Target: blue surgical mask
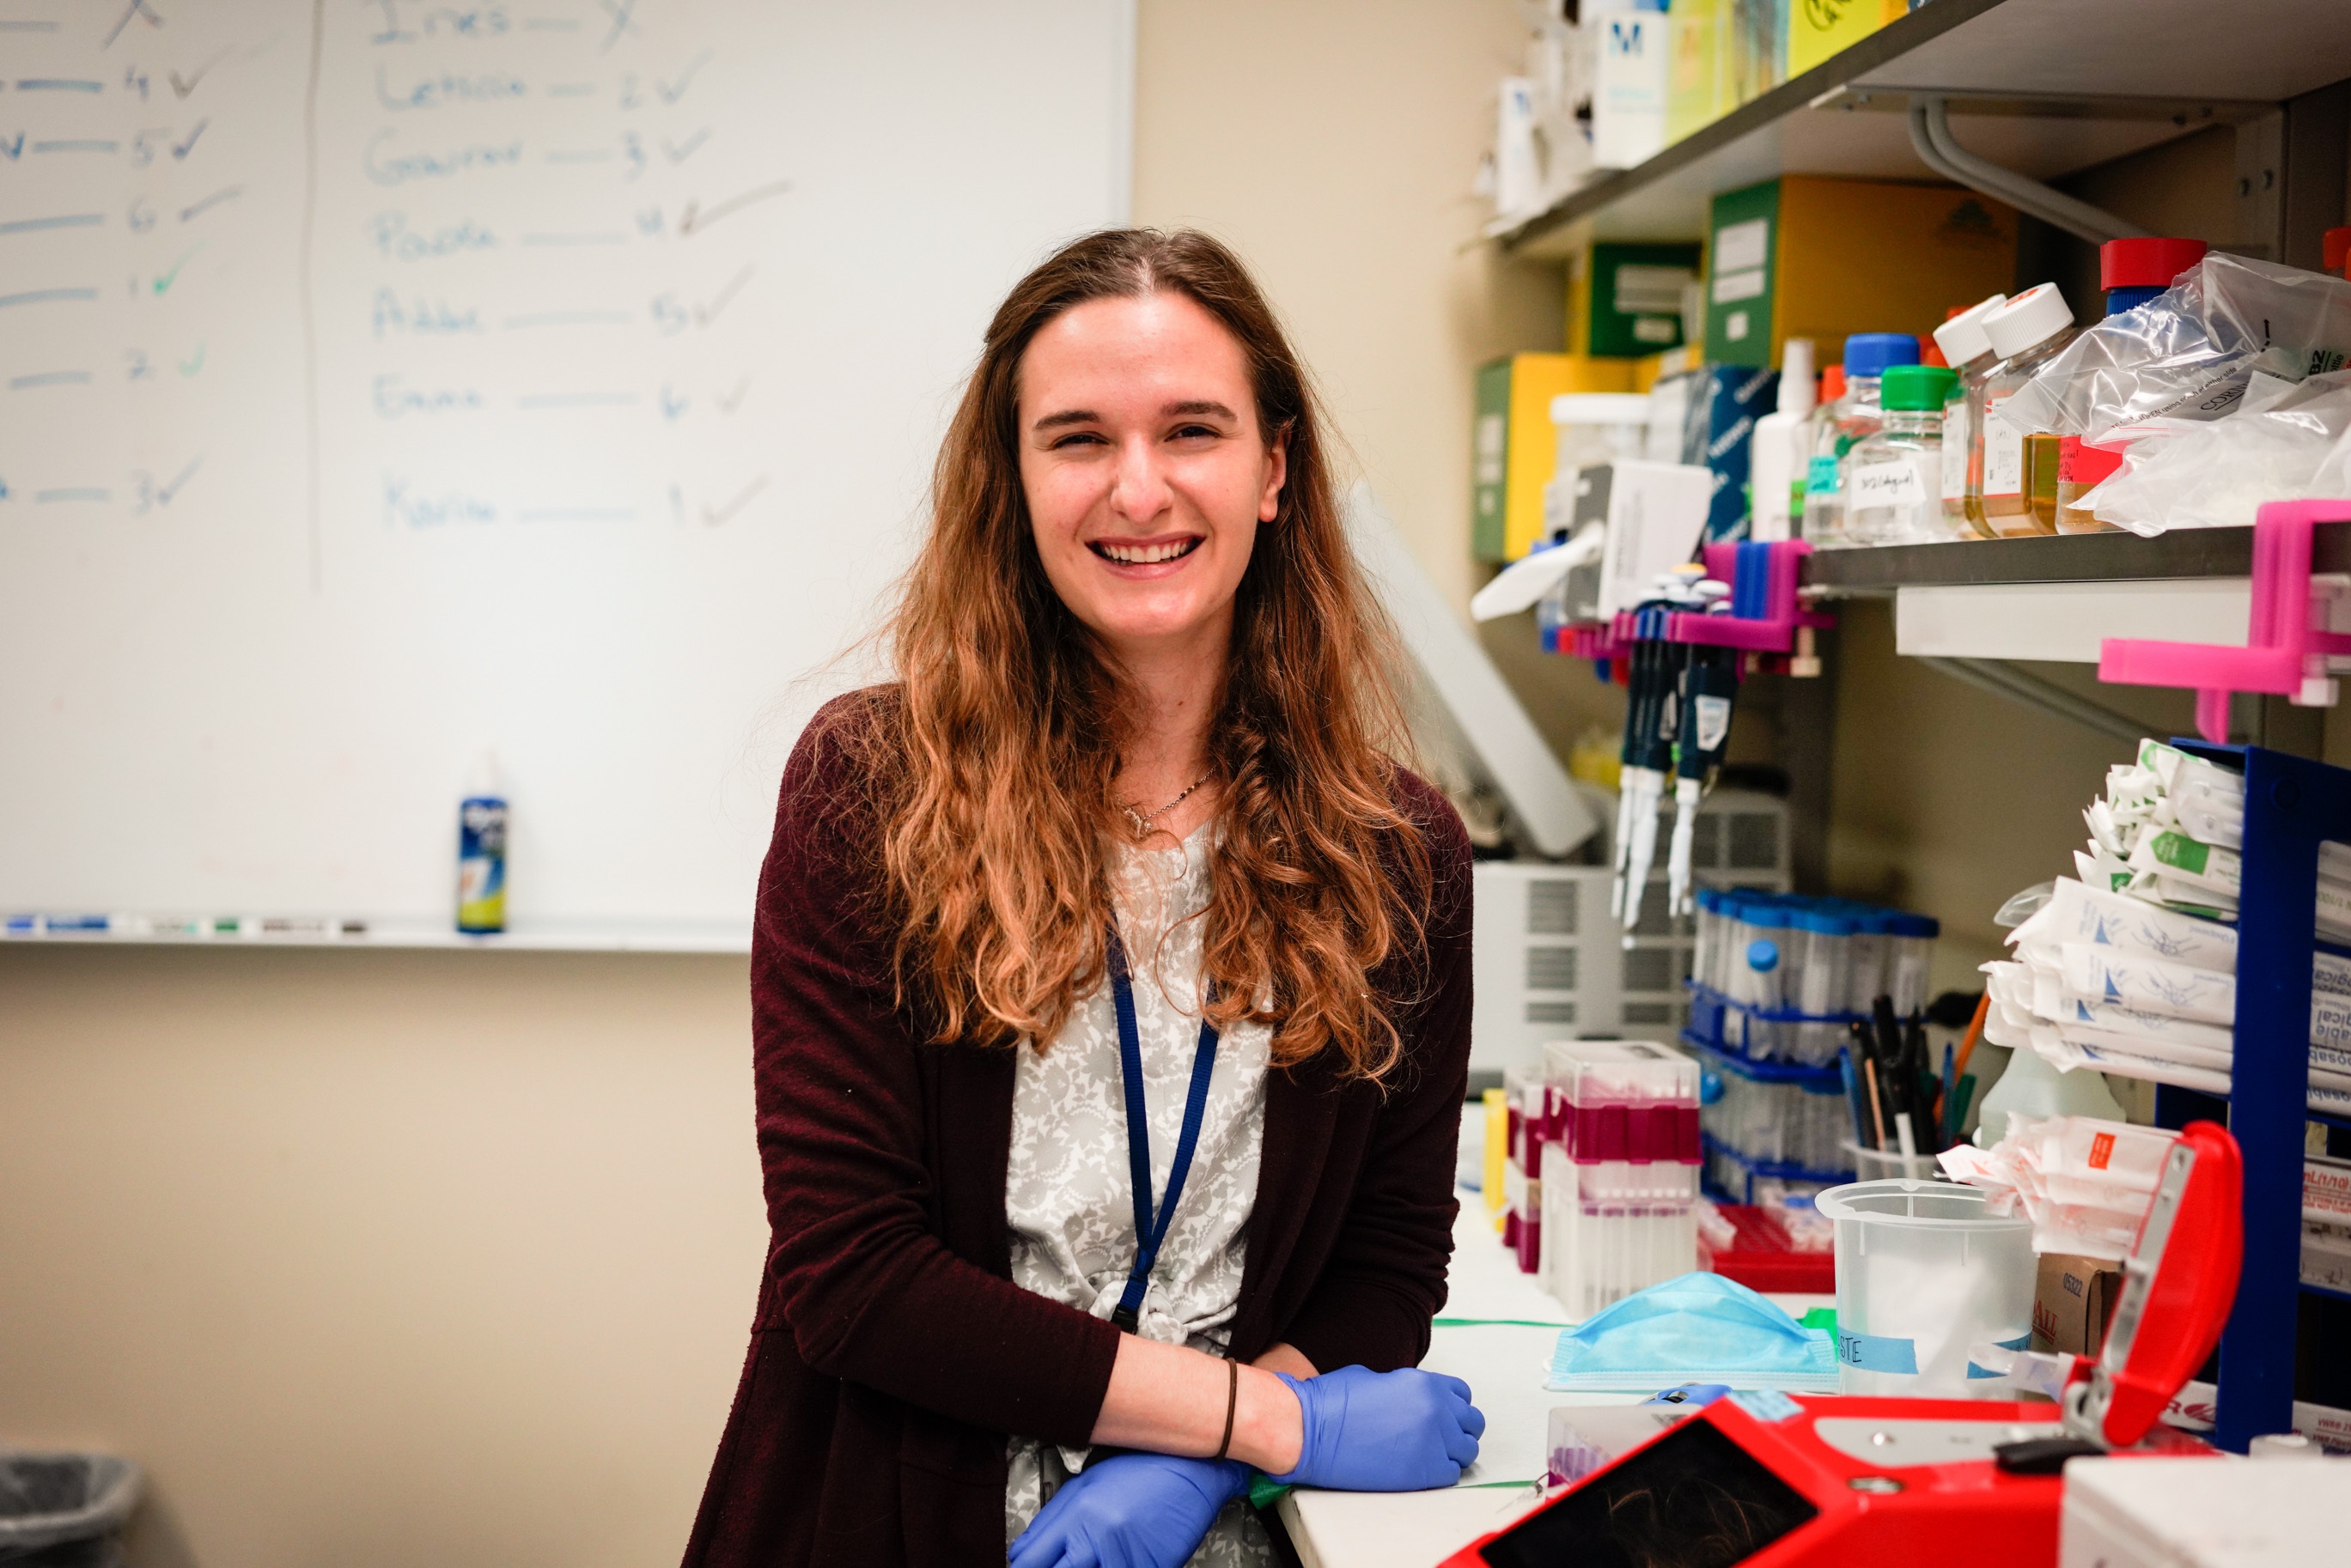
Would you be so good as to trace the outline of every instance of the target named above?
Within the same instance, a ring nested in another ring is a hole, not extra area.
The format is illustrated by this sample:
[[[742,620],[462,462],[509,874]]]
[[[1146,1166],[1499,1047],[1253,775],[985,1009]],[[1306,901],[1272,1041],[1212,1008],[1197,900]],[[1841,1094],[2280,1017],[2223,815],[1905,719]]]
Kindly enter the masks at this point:
[[[1758,1293],[1718,1274],[1694,1272],[1650,1287],[1617,1302],[1560,1337],[1547,1386],[1554,1390],[1604,1390],[1646,1393],[1689,1381],[1712,1381],[1740,1388],[1834,1393],[1838,1384],[1837,1361],[1828,1334],[1805,1328]]]

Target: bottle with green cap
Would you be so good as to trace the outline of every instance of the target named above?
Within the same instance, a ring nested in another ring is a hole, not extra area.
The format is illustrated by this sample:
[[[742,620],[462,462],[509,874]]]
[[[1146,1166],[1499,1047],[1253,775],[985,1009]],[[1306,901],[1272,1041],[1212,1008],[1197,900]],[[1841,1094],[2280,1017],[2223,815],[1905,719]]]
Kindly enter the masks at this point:
[[[1880,388],[1882,424],[1850,452],[1845,524],[1847,542],[1865,545],[1925,543],[1958,536],[1943,513],[1941,479],[1943,409],[1958,376],[1948,368],[1908,365],[1889,367],[1883,373]]]

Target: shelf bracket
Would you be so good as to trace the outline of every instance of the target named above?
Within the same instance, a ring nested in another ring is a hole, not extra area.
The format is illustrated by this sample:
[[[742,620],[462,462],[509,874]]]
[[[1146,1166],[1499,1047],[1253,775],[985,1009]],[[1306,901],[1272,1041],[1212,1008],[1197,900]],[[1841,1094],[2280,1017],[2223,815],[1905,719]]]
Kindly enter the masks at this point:
[[[1947,100],[1938,95],[1913,96],[1908,106],[1909,135],[1917,156],[1934,171],[2097,245],[2112,239],[2147,237],[2149,232],[2042,182],[2003,168],[1967,151],[1958,143],[1949,127]]]
[[[2326,629],[2333,596],[2314,593],[2310,567],[2315,524],[2351,521],[2351,501],[2323,500],[2265,503],[2256,514],[2248,636],[2245,647],[2108,638],[2103,644],[2098,677],[2107,682],[2195,689],[2199,733],[2212,743],[2226,743],[2230,695],[2239,691],[2283,695],[2304,706],[2332,706],[2336,699],[2336,683],[2327,676],[2329,658],[2351,656],[2351,636]]]
[[[2134,745],[2149,732],[2150,726],[2001,660],[1929,656],[1918,658],[1917,662],[1941,674],[2000,698],[2074,723],[2105,736]]]

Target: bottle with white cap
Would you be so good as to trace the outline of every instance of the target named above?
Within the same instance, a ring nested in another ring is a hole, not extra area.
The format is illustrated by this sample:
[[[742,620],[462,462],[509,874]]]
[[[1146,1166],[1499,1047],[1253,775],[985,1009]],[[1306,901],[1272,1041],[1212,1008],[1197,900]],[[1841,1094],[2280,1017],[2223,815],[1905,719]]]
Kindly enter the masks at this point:
[[[2073,311],[2055,285],[2042,282],[1983,316],[1980,324],[2000,360],[1984,378],[1981,398],[1970,411],[1980,410],[1982,457],[1979,473],[1971,473],[1969,495],[1971,518],[1980,518],[1980,530],[2000,537],[2056,533],[2059,437],[2054,433],[2025,430],[2004,415],[2005,401],[2074,339]]]
[[[1942,414],[1941,505],[1947,535],[1957,538],[1975,535],[1980,532],[1966,510],[1970,476],[1981,467],[1981,444],[1969,412],[1970,399],[1976,396],[1984,377],[1999,360],[1981,326],[1982,317],[2007,302],[2005,294],[1995,294],[1973,306],[1953,313],[1932,335],[1948,365],[1959,374]]]
[[[1750,538],[1759,541],[1782,541],[1794,536],[1793,518],[1801,514],[1806,462],[1808,457],[1807,420],[1815,405],[1814,346],[1810,338],[1792,337],[1785,341],[1775,410],[1757,420],[1751,439]]]

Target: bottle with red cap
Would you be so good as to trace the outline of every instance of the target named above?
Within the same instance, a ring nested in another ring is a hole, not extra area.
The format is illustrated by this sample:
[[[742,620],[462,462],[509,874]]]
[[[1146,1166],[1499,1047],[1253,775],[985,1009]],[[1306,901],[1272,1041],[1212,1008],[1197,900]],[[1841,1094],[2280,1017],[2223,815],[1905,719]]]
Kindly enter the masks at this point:
[[[2324,271],[2333,275],[2351,277],[2351,226],[2332,228],[2325,232],[2322,242],[2323,248]]]
[[[1969,491],[1970,514],[1986,532],[2004,537],[2055,533],[2058,437],[2053,433],[2023,429],[2003,413],[2006,401],[2074,337],[2072,309],[2053,283],[2041,283],[2022,292],[1981,317],[1981,327],[2000,360],[1984,378],[1980,399],[1970,411],[1978,412],[1983,459]]]
[[[2179,276],[2199,265],[2210,248],[2204,242],[2183,238],[2148,237],[2107,241],[2100,250],[2101,286],[2105,292],[2109,317],[2129,311],[2168,290]],[[2058,442],[2057,532],[2065,534],[2115,531],[2115,525],[2098,521],[2091,510],[2076,504],[2080,499],[2119,468],[2124,452],[2085,445],[2078,436],[2066,436]]]

